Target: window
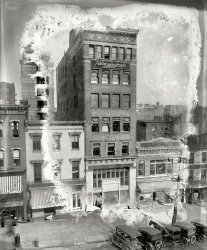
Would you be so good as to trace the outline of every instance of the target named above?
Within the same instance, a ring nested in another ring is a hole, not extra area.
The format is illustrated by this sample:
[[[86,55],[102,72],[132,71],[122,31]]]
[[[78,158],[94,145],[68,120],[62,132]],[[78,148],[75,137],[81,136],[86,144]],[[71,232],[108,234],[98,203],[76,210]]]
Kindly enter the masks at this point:
[[[49,84],[49,77],[47,75],[46,80],[47,84]]]
[[[190,164],[194,164],[194,152],[190,152],[189,163]]]
[[[19,122],[18,121],[14,121],[11,123],[12,127],[12,133],[13,137],[19,137]]]
[[[195,170],[191,169],[189,171],[189,180],[193,180],[194,176],[194,171]]]
[[[102,58],[102,46],[97,46],[97,58]]]
[[[94,118],[93,116],[92,121],[92,128],[91,126],[92,132],[94,132],[98,133],[99,131],[99,118]]]
[[[154,162],[156,161],[150,161],[150,175],[155,175],[155,163]]]
[[[107,71],[103,71],[102,74],[102,84],[109,84],[109,72]]]
[[[130,95],[128,94],[123,94],[123,108],[128,109],[130,108]]]
[[[20,166],[20,150],[18,149],[13,149],[12,151],[13,161],[13,165],[16,166]]]
[[[109,133],[110,131],[110,118],[102,118],[102,132],[105,133]]]
[[[129,85],[130,83],[130,73],[128,72],[123,72],[123,85]]]
[[[110,95],[108,94],[102,94],[102,108],[109,108],[110,106]]]
[[[119,85],[120,81],[120,75],[118,71],[113,71],[112,82],[112,84],[117,85]]]
[[[107,146],[107,152],[108,156],[115,156],[115,143],[108,143]]]
[[[74,74],[73,79],[73,86],[75,90],[76,88],[76,76]]]
[[[33,139],[33,151],[41,151],[41,137],[39,136],[34,136]]]
[[[72,149],[79,149],[79,135],[72,135]]]
[[[40,88],[38,89],[37,90],[37,96],[45,96],[46,94],[45,89]]]
[[[0,150],[0,167],[4,167],[4,151],[2,150]]]
[[[166,165],[164,161],[162,160],[156,160],[156,174],[165,174],[166,172]]]
[[[74,97],[74,108],[78,108],[78,96],[77,93]]]
[[[112,59],[116,60],[117,58],[117,47],[112,47]]]
[[[171,174],[173,171],[173,159],[170,159],[166,161],[166,170],[168,174]]]
[[[98,108],[99,106],[99,94],[91,94],[91,108]]]
[[[113,108],[120,108],[120,95],[118,94],[113,94],[112,97],[112,102]]]
[[[90,58],[94,58],[95,56],[95,52],[94,45],[89,45],[89,56]]]
[[[132,60],[132,49],[131,48],[127,48],[126,53],[126,60]]]
[[[43,108],[47,108],[47,101],[43,101],[39,100],[37,102],[37,108],[42,109]]]
[[[113,118],[113,132],[120,132],[120,118]]]
[[[98,84],[98,70],[93,70],[91,73],[91,83],[94,84]]]
[[[34,163],[34,183],[41,183],[42,181],[42,164],[40,163]]]
[[[122,155],[129,155],[129,143],[128,142],[124,142],[123,144],[122,142]]]
[[[109,46],[105,46],[104,49],[104,57],[105,59],[109,59],[110,57],[110,47]]]
[[[123,118],[123,131],[128,132],[130,132],[130,118]]]
[[[207,172],[207,170],[205,169],[201,169],[201,180],[206,180]]]
[[[3,136],[3,122],[0,122],[0,138],[4,137]]]
[[[100,143],[94,143],[93,146],[93,156],[100,156],[100,152],[101,154],[100,149]]]
[[[124,57],[124,53],[125,49],[124,48],[120,48],[119,53],[119,58],[120,60],[124,60],[125,58]]]
[[[207,162],[207,152],[202,152],[202,162],[205,163]]]
[[[144,161],[140,161],[138,165],[138,176],[145,176],[145,162]]]
[[[60,149],[60,137],[62,136],[58,135],[53,135],[53,140],[52,147],[54,151],[59,151]]]
[[[79,163],[81,162],[77,161],[72,161],[72,179],[79,179]]]

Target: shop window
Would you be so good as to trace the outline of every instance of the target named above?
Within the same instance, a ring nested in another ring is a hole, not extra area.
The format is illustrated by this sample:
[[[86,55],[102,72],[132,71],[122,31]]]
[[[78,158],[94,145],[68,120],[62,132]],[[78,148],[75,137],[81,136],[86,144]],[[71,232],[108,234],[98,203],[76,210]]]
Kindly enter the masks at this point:
[[[32,140],[33,138],[33,151],[37,152],[41,151],[41,136],[33,136]]]
[[[123,144],[122,142],[122,155],[129,155],[129,143],[128,142],[124,142]]]
[[[118,94],[113,94],[112,97],[112,102],[113,108],[120,108],[120,95]]]
[[[123,85],[129,85],[130,83],[130,73],[128,72],[124,72],[123,75]]]
[[[92,132],[98,133],[99,131],[99,118],[94,118],[93,116],[92,121],[92,125],[91,126]]]
[[[110,156],[115,156],[115,143],[108,143],[107,146],[107,155]]]
[[[102,84],[109,84],[109,72],[107,71],[103,71],[102,74]]]
[[[132,60],[132,49],[131,48],[127,48],[126,53],[126,60]]]
[[[0,167],[4,167],[4,150],[0,150]]]
[[[140,161],[138,165],[138,176],[145,176],[145,162],[144,161]]]
[[[156,165],[154,160],[151,160],[150,163],[150,175],[155,175],[155,169]]]
[[[117,59],[117,47],[112,47],[112,59],[115,60]]]
[[[79,104],[78,103],[78,96],[77,93],[74,97],[74,108],[78,108]]]
[[[77,161],[72,161],[72,179],[79,179],[79,163],[81,162]]]
[[[98,108],[99,106],[99,94],[96,94],[92,93],[91,96],[91,108]]]
[[[73,208],[81,208],[81,200],[80,193],[73,193]]]
[[[120,118],[113,118],[113,132],[120,132]]]
[[[11,121],[12,131],[12,136],[15,137],[19,137],[19,122],[17,121],[13,121],[12,123]]]
[[[109,46],[105,46],[104,49],[104,57],[105,59],[109,59],[110,57],[110,47]]]
[[[91,73],[91,83],[94,84],[98,84],[98,70],[93,70]]]
[[[124,184],[125,186],[129,185],[129,173],[128,169],[125,168],[124,171]]]
[[[130,132],[130,118],[123,118],[123,131],[126,132]]]
[[[18,149],[13,149],[12,151],[13,161],[13,165],[16,166],[20,166],[20,150]]]
[[[168,174],[172,174],[173,172],[173,161],[174,160],[170,159],[168,161],[167,159],[166,166],[166,170]]]
[[[110,95],[108,94],[102,94],[102,108],[109,108],[110,106]]]
[[[120,75],[118,71],[113,71],[112,78],[112,84],[117,85],[121,84],[120,83]]]
[[[130,95],[128,94],[123,94],[123,103],[122,101],[123,105],[124,110],[125,109],[129,109],[130,107]]]
[[[191,169],[189,171],[189,178],[188,176],[190,182],[191,181],[194,179],[194,171],[195,170]]]
[[[204,180],[205,182],[207,174],[207,169],[201,169],[201,180]]]
[[[53,135],[53,140],[52,147],[54,151],[60,151],[60,137],[62,136],[58,135]]]
[[[124,60],[125,58],[124,53],[125,55],[124,51],[125,53],[125,49],[121,47],[119,51],[119,58],[120,60]]]
[[[34,163],[34,183],[41,183],[42,181],[42,164],[40,163]]]
[[[110,118],[102,118],[102,132],[105,133],[109,133],[110,131]]]
[[[0,121],[0,138],[4,137],[3,136],[3,122]]]
[[[95,50],[94,45],[89,45],[89,56],[90,58],[94,58],[95,56]]]
[[[166,172],[166,164],[162,161],[164,160],[156,160],[156,173],[159,174],[165,174]]]
[[[100,58],[98,59],[102,58],[102,46],[99,46],[98,44],[97,49],[97,58]]]
[[[93,146],[93,156],[100,156],[101,151],[100,150],[100,143],[94,143]]]
[[[72,149],[79,149],[79,135],[72,135],[71,137],[72,145]]]
[[[207,162],[207,152],[202,152],[202,162],[205,163]]]
[[[194,152],[190,152],[189,163],[190,164],[194,164]]]

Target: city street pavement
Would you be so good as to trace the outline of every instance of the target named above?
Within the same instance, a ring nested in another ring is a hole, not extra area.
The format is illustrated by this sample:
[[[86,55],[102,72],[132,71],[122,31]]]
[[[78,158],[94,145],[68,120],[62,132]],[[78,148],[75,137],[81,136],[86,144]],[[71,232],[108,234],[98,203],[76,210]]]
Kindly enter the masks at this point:
[[[102,250],[111,249],[117,249],[116,247],[107,243],[107,240],[110,234],[110,227],[121,224],[126,222],[118,219],[112,222],[107,221],[103,221],[100,217],[99,212],[93,212],[95,213],[90,213],[86,216],[78,217],[73,217],[69,215],[62,218],[51,221],[39,221],[24,223],[23,224],[19,223],[15,228],[16,232],[20,234],[21,242],[21,250],[30,250],[36,249],[33,244],[35,239],[39,239],[39,248],[47,250],[64,250],[68,249],[72,250],[91,249],[98,249]],[[10,250],[14,249],[14,237],[8,237],[6,233],[7,228],[0,228],[0,250]],[[188,212],[188,217],[187,222],[199,218],[201,214],[206,215],[203,211],[200,206],[196,205],[191,205],[185,204],[184,206]],[[195,246],[189,246],[185,249],[194,250],[202,250],[207,249],[207,241],[203,244],[197,242]]]

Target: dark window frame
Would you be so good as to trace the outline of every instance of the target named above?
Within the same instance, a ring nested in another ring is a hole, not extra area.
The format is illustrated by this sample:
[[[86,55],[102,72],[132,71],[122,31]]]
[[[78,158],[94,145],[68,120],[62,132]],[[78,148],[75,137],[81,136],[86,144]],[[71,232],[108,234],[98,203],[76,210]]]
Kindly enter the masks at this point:
[[[101,144],[99,143],[93,143],[92,147],[93,147],[92,155],[95,156],[101,156]]]
[[[34,183],[42,183],[42,163],[35,163],[33,164],[34,172]]]
[[[80,147],[79,143],[80,145],[79,141],[80,137],[79,139],[80,135],[79,134],[75,134],[71,136],[71,146],[72,150],[79,150],[79,145]]]
[[[33,143],[33,152],[41,152],[41,136],[34,136],[32,137]]]
[[[99,108],[99,94],[97,93],[91,93],[91,108]],[[92,98],[95,97],[97,98]]]
[[[110,108],[110,94],[104,93],[102,93],[101,106],[103,108]],[[104,98],[107,97],[106,99]]]
[[[115,156],[115,145],[116,147],[115,143],[107,143],[107,155],[110,156]]]
[[[76,160],[78,161],[72,161],[72,179],[75,180],[80,179],[80,161]]]

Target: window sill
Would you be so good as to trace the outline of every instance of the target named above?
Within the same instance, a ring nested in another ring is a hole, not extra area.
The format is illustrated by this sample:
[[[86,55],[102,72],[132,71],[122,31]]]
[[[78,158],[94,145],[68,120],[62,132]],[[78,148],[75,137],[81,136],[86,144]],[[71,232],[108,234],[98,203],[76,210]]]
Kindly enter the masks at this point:
[[[77,148],[72,148],[73,151],[79,151],[81,149]]]

